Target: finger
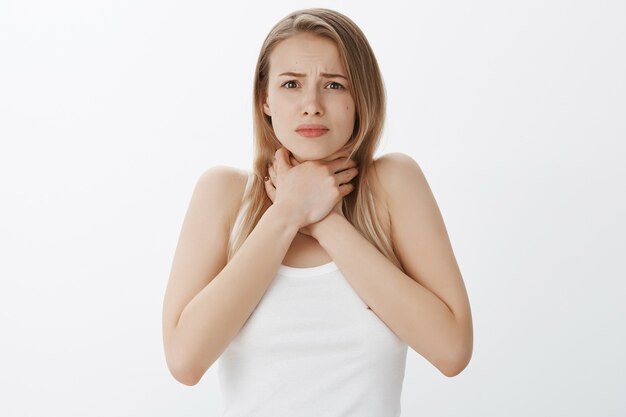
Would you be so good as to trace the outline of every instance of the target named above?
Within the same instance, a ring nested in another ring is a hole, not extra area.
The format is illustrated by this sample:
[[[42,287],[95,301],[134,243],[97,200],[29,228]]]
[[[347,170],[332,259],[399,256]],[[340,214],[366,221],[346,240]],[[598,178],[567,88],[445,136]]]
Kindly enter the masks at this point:
[[[289,157],[290,153],[285,147],[281,147],[276,151],[275,156],[276,160],[275,167],[279,175],[285,170],[287,170],[292,167],[289,161]]]
[[[296,166],[300,164],[301,163],[297,161],[293,155],[290,155],[289,159],[292,166]]]
[[[351,193],[355,188],[355,186],[351,183],[347,183],[345,184],[341,184],[339,187],[340,194],[342,198]]]
[[[350,168],[357,167],[357,163],[354,160],[346,158],[340,158],[342,159],[337,159],[328,163],[330,168],[333,173],[336,173]]]
[[[331,162],[340,158],[344,158],[348,156],[350,154],[347,152],[337,152],[333,154],[332,154],[329,156],[320,160],[321,162],[325,162],[326,163]]]
[[[334,175],[340,176],[339,177],[339,184],[343,184],[347,183],[351,181],[358,175],[359,175],[359,170],[355,168],[350,168],[340,172]]]
[[[345,170],[335,174],[336,183],[339,185],[342,184],[350,183],[358,174],[358,170],[355,168],[352,168]]]
[[[343,147],[345,148],[341,148],[334,153],[328,157],[328,160],[332,160],[340,158],[345,158],[349,156],[350,154],[350,149]]]

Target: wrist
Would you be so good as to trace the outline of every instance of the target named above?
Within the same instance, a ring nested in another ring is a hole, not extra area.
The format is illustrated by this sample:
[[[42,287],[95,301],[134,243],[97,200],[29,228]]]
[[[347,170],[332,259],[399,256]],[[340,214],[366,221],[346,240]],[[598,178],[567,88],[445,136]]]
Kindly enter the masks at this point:
[[[281,227],[293,233],[295,236],[300,228],[300,224],[297,220],[290,217],[291,212],[288,208],[279,205],[273,204],[267,209],[266,214],[273,218],[274,222],[280,223]]]
[[[323,239],[325,235],[327,235],[329,230],[331,231],[335,228],[337,224],[343,220],[346,220],[344,216],[340,214],[335,212],[331,212],[322,220],[314,224],[308,226],[312,236],[321,244]]]

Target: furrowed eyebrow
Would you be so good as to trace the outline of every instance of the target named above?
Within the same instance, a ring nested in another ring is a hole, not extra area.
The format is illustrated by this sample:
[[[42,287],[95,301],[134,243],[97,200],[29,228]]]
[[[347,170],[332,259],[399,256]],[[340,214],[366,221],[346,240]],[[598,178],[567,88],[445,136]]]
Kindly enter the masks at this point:
[[[329,78],[342,78],[348,81],[347,77],[343,75],[339,74],[325,73],[321,73],[322,77]],[[305,78],[306,74],[301,73],[289,72],[285,72],[278,75],[281,76],[291,76]]]

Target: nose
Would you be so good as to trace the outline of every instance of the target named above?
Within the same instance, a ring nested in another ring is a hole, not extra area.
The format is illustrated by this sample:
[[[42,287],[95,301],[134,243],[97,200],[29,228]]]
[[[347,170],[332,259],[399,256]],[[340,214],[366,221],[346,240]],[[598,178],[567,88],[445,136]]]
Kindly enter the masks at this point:
[[[308,115],[323,115],[324,112],[323,105],[320,99],[320,94],[316,86],[310,86],[307,90],[303,97],[303,114]]]

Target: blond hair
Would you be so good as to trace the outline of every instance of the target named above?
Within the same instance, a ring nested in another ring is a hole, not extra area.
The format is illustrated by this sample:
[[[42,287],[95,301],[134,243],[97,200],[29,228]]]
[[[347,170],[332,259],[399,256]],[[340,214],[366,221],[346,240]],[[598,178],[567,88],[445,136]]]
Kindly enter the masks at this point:
[[[263,111],[263,105],[268,88],[269,58],[272,51],[278,43],[299,33],[310,33],[330,39],[336,44],[350,83],[355,104],[355,123],[352,135],[345,148],[350,149],[350,158],[355,160],[359,169],[359,174],[354,181],[355,188],[343,200],[342,206],[346,219],[387,258],[402,270],[402,266],[394,251],[390,236],[386,235],[377,214],[367,177],[372,165],[374,152],[378,146],[385,119],[386,99],[382,77],[374,54],[364,34],[354,22],[342,14],[326,8],[311,8],[293,12],[281,20],[271,29],[260,50],[255,73],[253,103],[253,127],[254,133],[253,178],[249,193],[244,197],[243,206],[247,208],[242,218],[239,230],[228,248],[228,262],[232,258],[252,231],[266,210],[272,203],[266,192],[263,179],[276,151],[282,145],[276,137],[269,117]]]

